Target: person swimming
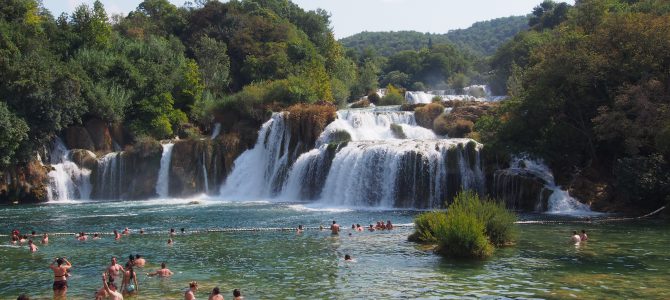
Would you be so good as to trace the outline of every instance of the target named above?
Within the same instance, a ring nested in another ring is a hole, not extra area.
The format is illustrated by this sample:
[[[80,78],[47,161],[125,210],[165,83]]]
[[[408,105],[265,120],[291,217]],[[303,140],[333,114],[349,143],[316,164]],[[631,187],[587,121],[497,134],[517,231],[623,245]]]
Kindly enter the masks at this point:
[[[45,233],[44,232],[43,237],[41,241],[42,244],[48,244],[48,235],[49,234]]]
[[[146,263],[146,261],[141,255],[137,254],[135,255],[134,266],[139,267],[144,267]]]
[[[238,289],[234,289],[233,292],[234,300],[242,300],[245,298],[242,295],[240,290]]]
[[[300,234],[304,231],[303,226],[304,225],[300,224],[297,229],[296,233],[299,234]]]
[[[572,242],[577,245],[578,244],[581,242],[581,238],[579,234],[578,235],[577,231],[573,231],[573,234],[571,238],[571,242]]]
[[[579,235],[582,242],[587,241],[588,239],[588,237],[585,231],[585,230],[582,229],[580,234]]]
[[[348,254],[345,254],[344,260],[347,261],[353,261],[352,257]]]
[[[390,220],[387,220],[386,229],[388,230],[392,230],[393,228],[393,226]]]
[[[121,235],[117,232],[119,231],[115,230],[113,231],[115,238],[115,240],[119,240],[121,237]]]
[[[28,244],[30,252],[33,253],[37,251],[38,249],[38,247],[33,243],[32,239],[28,241]]]

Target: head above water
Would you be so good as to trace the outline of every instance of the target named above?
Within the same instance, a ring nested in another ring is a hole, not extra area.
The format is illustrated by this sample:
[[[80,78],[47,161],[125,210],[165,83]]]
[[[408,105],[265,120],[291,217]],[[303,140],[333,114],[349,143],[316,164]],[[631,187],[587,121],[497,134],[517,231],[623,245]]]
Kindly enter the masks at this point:
[[[333,220],[332,224],[336,224],[336,222],[337,221]]]
[[[239,289],[234,289],[233,292],[233,296],[236,297],[240,297],[241,295],[241,293]]]
[[[117,258],[113,256],[112,258],[111,256],[111,262],[112,264],[116,264],[117,262]]]
[[[141,255],[137,254],[135,255],[135,259],[137,259],[141,258]]]
[[[64,263],[64,259],[62,258],[57,258],[57,259],[56,261],[58,266],[62,265]]]
[[[585,230],[582,229],[581,231],[584,235],[586,233]]]
[[[573,231],[573,235],[577,235],[577,231]]]
[[[196,288],[198,287],[198,283],[196,281],[192,281],[189,283],[189,287],[192,288]]]
[[[164,269],[166,268],[166,263],[164,262],[161,263],[161,268]]]
[[[219,287],[215,287],[214,289],[213,287],[212,293],[213,295],[217,295],[220,294],[220,290]]]
[[[345,254],[345,260],[351,260],[351,256],[349,254]]]

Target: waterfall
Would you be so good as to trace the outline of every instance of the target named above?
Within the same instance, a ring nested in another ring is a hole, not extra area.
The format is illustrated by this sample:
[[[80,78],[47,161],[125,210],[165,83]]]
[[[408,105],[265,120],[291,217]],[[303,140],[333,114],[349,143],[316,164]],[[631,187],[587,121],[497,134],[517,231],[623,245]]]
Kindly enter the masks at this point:
[[[107,154],[98,160],[98,169],[96,173],[96,186],[94,187],[96,199],[101,199],[112,200],[121,199],[123,188],[122,184],[124,167],[122,156],[123,152],[114,152]]]
[[[216,123],[212,132],[212,134],[210,138],[211,139],[213,140],[214,139],[220,134],[221,129],[221,125],[220,123]]]
[[[160,167],[157,180],[155,189],[157,194],[161,198],[167,198],[169,195],[169,175],[170,167],[172,152],[174,145],[172,142],[167,144],[162,144],[163,149],[161,158],[160,163]]]
[[[399,111],[398,107],[390,108],[356,109],[338,111],[336,120],[326,127],[316,142],[315,149],[302,154],[290,165],[290,131],[286,121],[285,113],[278,113],[262,126],[255,147],[245,152],[235,161],[233,171],[221,189],[222,196],[227,197],[251,199],[276,197],[288,201],[304,200],[315,201],[320,205],[333,206],[392,208],[438,208],[444,206],[444,201],[464,187],[483,191],[484,178],[479,159],[480,144],[468,139],[441,139],[430,130],[417,126],[413,112]]]
[[[246,151],[235,160],[233,170],[220,189],[221,195],[240,199],[255,199],[271,197],[277,193],[283,183],[288,167],[290,131],[286,119],[286,113],[275,113],[270,120],[263,124],[260,131],[254,148]]]
[[[54,141],[54,145],[51,154],[50,162],[53,170],[48,173],[49,181],[49,187],[47,190],[47,197],[49,202],[67,201],[72,200],[89,199],[91,192],[90,176],[91,170],[85,168],[81,168],[71,161],[70,152],[66,147],[60,138],[56,137]]]
[[[439,90],[425,92],[423,91],[407,91],[404,96],[408,104],[424,104],[431,103],[434,97],[439,97],[443,100],[478,101],[488,101],[492,102],[499,101],[506,99],[506,96],[496,96],[492,95],[491,90],[487,85],[472,85],[463,88],[463,93],[457,95],[452,89],[451,91]]]
[[[496,174],[496,178],[494,184],[496,190],[502,191],[499,195],[513,198],[528,197],[532,200],[536,201],[535,208],[536,211],[546,211],[547,213],[562,214],[578,214],[591,213],[589,206],[580,202],[569,195],[569,193],[556,184],[554,180],[553,174],[547,165],[543,161],[522,156],[513,158],[510,168]],[[539,187],[533,187],[533,185],[542,185]],[[514,201],[521,201],[524,199],[517,199]],[[524,185],[528,187],[524,191]]]
[[[204,150],[202,153],[202,161],[201,161],[203,176],[205,192],[205,194],[209,194],[209,187],[208,174],[206,166],[206,154]]]

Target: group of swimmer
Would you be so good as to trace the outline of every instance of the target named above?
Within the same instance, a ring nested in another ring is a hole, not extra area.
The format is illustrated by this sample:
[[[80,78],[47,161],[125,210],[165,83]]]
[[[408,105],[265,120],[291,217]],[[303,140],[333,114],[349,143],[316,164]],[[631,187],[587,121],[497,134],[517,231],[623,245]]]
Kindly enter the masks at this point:
[[[137,253],[136,255],[129,255],[128,260],[125,264],[125,267],[119,264],[116,257],[111,257],[111,262],[102,275],[102,286],[95,294],[95,300],[109,299],[114,300],[121,300],[128,296],[138,295],[140,289],[135,268],[143,268],[146,264],[146,259]],[[54,299],[66,299],[68,284],[67,279],[70,275],[70,270],[73,265],[66,257],[56,257],[48,267],[54,272],[54,281],[52,286],[54,294]],[[38,249],[32,239],[37,237],[36,232],[32,231],[30,236],[26,235],[21,235],[17,229],[13,229],[11,233],[11,243],[21,245],[27,242],[31,252],[36,252]],[[163,278],[169,277],[175,273],[168,269],[166,263],[162,261],[161,268],[153,272],[145,273],[150,277],[155,276]],[[189,288],[184,294],[184,299],[189,300],[195,300],[195,293],[198,288],[198,283],[194,281],[189,283]],[[220,293],[219,287],[215,287],[209,295],[209,300],[222,300],[225,298]],[[119,240],[122,235],[130,235],[130,229],[126,228],[121,234],[116,230],[113,231],[115,240]],[[84,232],[75,233],[75,239],[79,241],[85,241],[89,239],[88,235]],[[239,289],[234,289],[233,294],[233,299],[240,300],[243,298]],[[169,232],[168,244],[173,244],[172,238],[176,233],[173,227]],[[48,234],[44,233],[42,237],[42,244],[49,244],[49,239]],[[31,299],[26,295],[20,295],[18,299],[27,300]],[[100,239],[102,235],[95,233],[92,239]],[[122,278],[120,288],[117,284],[118,278]],[[185,233],[185,229],[183,227],[180,232]],[[140,234],[144,234],[144,230],[140,230]]]
[[[102,275],[102,286],[95,294],[95,300],[101,300],[107,299],[116,300],[123,300],[125,297],[138,295],[140,288],[135,268],[143,268],[147,262],[141,255],[137,254],[129,256],[125,266],[119,264],[116,257],[112,257],[110,264]],[[72,263],[65,258],[61,257],[54,260],[49,268],[54,272],[54,281],[53,285],[54,295],[54,299],[66,299],[67,287],[67,279],[70,275],[70,268],[72,268]],[[163,278],[171,277],[174,273],[168,268],[166,262],[161,262],[161,268],[153,272],[146,273],[146,276],[157,276]],[[194,281],[189,283],[189,288],[184,294],[184,300],[195,300],[195,294],[198,289],[198,283]],[[209,295],[209,300],[222,300],[225,298],[220,293],[219,287],[215,287]],[[243,298],[239,289],[234,289],[233,294],[234,300],[242,300]],[[117,285],[118,279],[122,277],[120,289]]]
[[[587,235],[585,230],[582,229],[580,234],[576,231],[573,231],[573,235],[571,237],[570,241],[576,245],[577,245],[588,240],[588,235]]]
[[[376,225],[370,224],[367,230],[373,232],[379,230],[392,230],[394,227],[390,220],[387,220],[386,224],[382,221],[377,221]],[[341,229],[340,225],[334,220],[330,228],[332,234],[337,235],[340,233]],[[359,224],[352,224],[351,229],[353,231],[361,232],[365,231],[364,227]],[[302,233],[304,229],[303,225],[299,225],[297,229],[297,233]],[[324,230],[324,226],[320,226],[320,230]],[[351,235],[351,233],[348,234]]]

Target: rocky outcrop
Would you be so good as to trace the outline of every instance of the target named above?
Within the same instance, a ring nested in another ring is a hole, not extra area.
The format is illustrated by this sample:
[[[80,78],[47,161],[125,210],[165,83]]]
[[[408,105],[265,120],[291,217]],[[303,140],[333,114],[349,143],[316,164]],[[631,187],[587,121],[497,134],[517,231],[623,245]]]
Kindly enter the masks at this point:
[[[84,127],[78,126],[71,126],[64,130],[65,143],[68,149],[82,149],[92,151],[96,151],[95,146],[92,140],[88,131]]]
[[[32,203],[45,202],[48,200],[47,195],[49,181],[48,174],[50,168],[41,164],[38,160],[34,160],[29,163],[10,167],[0,172],[0,203]]]
[[[175,197],[186,197],[201,193],[218,193],[219,187],[232,167],[232,162],[236,156],[227,152],[227,148],[236,149],[239,143],[229,133],[220,138],[213,140],[206,139],[177,141],[173,147],[170,171],[170,180],[169,195]]]
[[[113,151],[113,144],[112,139],[108,125],[104,121],[97,119],[92,119],[87,122],[85,127],[94,145],[96,152],[101,153],[108,153]]]
[[[458,138],[469,137],[469,134],[474,131],[474,125],[482,116],[492,114],[494,109],[500,104],[492,102],[466,101],[446,101],[442,104],[446,107],[451,107],[452,109],[448,114],[444,114],[434,119],[433,126],[434,133],[442,135],[446,134],[451,138]]]
[[[289,165],[301,154],[310,150],[313,148],[317,140],[327,125],[335,120],[337,108],[334,105],[324,104],[322,105],[295,105],[288,108],[288,125],[290,129],[290,135],[289,148],[293,156]]]
[[[71,160],[81,168],[85,168],[90,170],[94,170],[97,166],[97,159],[96,155],[92,152],[88,150],[80,149],[72,149],[70,153]]]
[[[443,114],[445,110],[443,105],[439,103],[432,103],[419,107],[415,108],[415,117],[417,125],[421,126],[428,129],[433,129],[433,124],[435,119],[439,116]]]

